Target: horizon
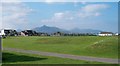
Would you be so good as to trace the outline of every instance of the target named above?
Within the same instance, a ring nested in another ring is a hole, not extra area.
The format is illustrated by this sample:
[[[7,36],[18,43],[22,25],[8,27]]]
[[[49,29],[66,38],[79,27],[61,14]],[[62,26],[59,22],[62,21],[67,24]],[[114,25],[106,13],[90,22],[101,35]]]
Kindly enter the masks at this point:
[[[118,3],[116,2],[82,2],[75,2],[77,3],[71,2],[56,2],[52,3],[44,2],[22,2],[18,3],[16,2],[12,3],[13,2],[9,3],[2,3],[2,7],[4,7],[3,12],[3,16],[2,14],[3,21],[2,28],[22,29],[32,29],[36,27],[40,27],[44,25],[61,28],[61,29],[70,30],[75,28],[84,29],[90,29],[106,31],[113,32],[118,32]]]
[[[87,30],[85,29],[75,28],[67,30],[68,29],[63,29],[59,27],[51,26],[46,25],[42,25],[42,26],[31,28],[33,29],[23,29],[17,28],[19,29],[7,28],[2,28],[5,29],[10,29],[18,31],[21,30],[19,31],[28,30],[33,30],[35,28],[40,28],[46,26],[46,27],[50,27],[51,28],[52,27],[64,30],[69,31],[76,29],[75,30],[77,29],[82,30]],[[90,30],[97,30],[101,32],[107,32],[118,33],[118,32],[107,31],[95,29],[87,29]],[[1,29],[0,28],[0,30],[1,30]]]

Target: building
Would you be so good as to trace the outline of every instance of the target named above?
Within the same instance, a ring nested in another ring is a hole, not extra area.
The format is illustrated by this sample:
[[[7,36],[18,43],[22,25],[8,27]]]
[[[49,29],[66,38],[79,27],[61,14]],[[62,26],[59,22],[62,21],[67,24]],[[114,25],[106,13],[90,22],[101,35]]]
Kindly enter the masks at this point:
[[[101,32],[97,35],[102,36],[113,36],[113,33],[111,32]]]
[[[58,31],[58,32],[52,34],[52,36],[63,36],[64,34],[63,33]]]
[[[38,33],[32,30],[23,30],[25,31],[21,31],[20,35],[21,33],[21,36],[37,36],[38,34]]]
[[[120,34],[116,33],[114,34],[117,36]]]
[[[3,36],[17,36],[18,35],[16,30],[10,29],[1,29],[0,31],[0,35]]]
[[[1,37],[2,36],[5,35],[4,29],[1,29],[0,32]]]

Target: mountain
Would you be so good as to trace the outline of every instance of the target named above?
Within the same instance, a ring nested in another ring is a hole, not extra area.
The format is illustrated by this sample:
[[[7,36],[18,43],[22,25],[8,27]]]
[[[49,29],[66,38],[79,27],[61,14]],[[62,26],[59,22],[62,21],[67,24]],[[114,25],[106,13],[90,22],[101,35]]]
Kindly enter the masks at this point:
[[[22,29],[18,29],[15,31],[20,32],[22,31]]]
[[[53,33],[60,31],[58,32],[61,32],[68,33],[69,31],[55,27],[51,27],[44,25],[41,27],[37,27],[33,29],[34,31],[39,32],[50,33],[48,34]]]
[[[71,33],[97,33],[101,32],[101,30],[97,30],[89,29],[83,29],[75,28],[71,30],[66,30],[55,27],[51,27],[44,25],[41,27],[37,27],[33,29],[34,31],[39,32],[48,33],[49,34],[54,33],[60,31],[58,32]]]
[[[77,33],[98,33],[102,31],[100,30],[88,29],[83,29],[75,28],[69,31],[72,31],[70,32]]]

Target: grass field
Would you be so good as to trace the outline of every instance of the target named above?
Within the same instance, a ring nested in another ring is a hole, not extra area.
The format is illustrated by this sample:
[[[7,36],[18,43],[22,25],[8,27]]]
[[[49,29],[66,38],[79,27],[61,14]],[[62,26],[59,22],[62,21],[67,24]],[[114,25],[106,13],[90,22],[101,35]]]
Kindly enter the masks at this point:
[[[86,36],[70,37],[38,37],[32,36],[34,37],[8,37],[5,39],[3,39],[3,48],[7,47],[8,48],[16,48],[28,50],[34,50],[41,51],[54,52],[58,53],[71,54],[75,55],[88,56],[100,57],[111,58],[118,58],[118,38],[117,36],[107,37],[91,36]]]
[[[24,54],[15,52],[11,52],[5,51],[3,53],[3,64],[104,64],[106,63],[98,62],[93,62],[80,60],[76,60],[64,58],[53,57],[47,56],[42,56],[36,55]]]

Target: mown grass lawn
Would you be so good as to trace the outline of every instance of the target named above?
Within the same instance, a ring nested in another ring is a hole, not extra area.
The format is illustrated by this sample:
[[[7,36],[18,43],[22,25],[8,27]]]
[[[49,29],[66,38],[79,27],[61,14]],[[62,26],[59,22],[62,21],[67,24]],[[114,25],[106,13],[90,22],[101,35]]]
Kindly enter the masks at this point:
[[[3,48],[7,47],[10,48],[16,48],[28,50],[34,50],[41,51],[54,52],[58,53],[71,54],[75,55],[88,56],[100,57],[111,58],[118,58],[118,38],[117,36],[107,37],[91,36],[86,36],[70,37],[71,36],[67,37],[43,37],[37,36],[33,36],[31,37],[8,37],[5,39],[3,39]]]
[[[80,60],[76,60],[65,58],[52,57],[48,56],[44,56],[36,55],[26,54],[14,52],[4,51],[3,54],[3,64],[105,64],[107,63],[97,62],[93,62]]]

